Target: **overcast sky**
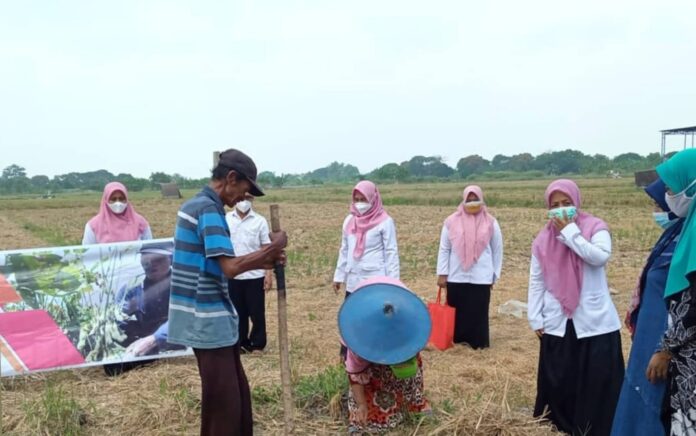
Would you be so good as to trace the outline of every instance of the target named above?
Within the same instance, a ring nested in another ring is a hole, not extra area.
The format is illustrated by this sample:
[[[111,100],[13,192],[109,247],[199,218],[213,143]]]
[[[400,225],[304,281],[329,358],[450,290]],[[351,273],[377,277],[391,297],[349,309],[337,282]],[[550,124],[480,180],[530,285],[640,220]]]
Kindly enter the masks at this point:
[[[496,154],[533,153],[569,148],[612,156],[631,151],[643,154],[659,151],[659,129],[696,125],[696,2],[592,1],[348,1],[110,1],[5,1],[0,14],[0,168],[15,163],[25,166],[30,176],[102,169],[144,177],[157,170],[193,177],[208,176],[213,151],[236,146],[254,157],[261,171],[306,172],[336,160],[353,164],[365,173],[387,162],[399,162],[416,155],[442,155],[451,166],[462,156],[477,153],[489,159]],[[679,138],[669,143],[673,150],[682,147]]]

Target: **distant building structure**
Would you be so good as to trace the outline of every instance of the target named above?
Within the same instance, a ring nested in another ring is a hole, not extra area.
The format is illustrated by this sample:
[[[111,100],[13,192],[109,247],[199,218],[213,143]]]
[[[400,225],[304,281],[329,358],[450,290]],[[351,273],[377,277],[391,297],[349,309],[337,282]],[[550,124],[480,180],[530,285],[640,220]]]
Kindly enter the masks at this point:
[[[162,198],[169,199],[181,199],[182,196],[177,183],[160,183]]]

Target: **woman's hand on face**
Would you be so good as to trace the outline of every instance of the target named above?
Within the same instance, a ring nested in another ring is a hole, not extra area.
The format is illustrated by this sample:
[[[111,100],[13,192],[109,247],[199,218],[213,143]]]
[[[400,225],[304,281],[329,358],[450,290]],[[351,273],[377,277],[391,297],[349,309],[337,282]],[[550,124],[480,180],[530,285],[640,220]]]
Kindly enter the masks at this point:
[[[575,217],[569,219],[567,215],[564,210],[563,214],[564,214],[563,218],[559,218],[555,216],[551,218],[551,221],[554,226],[559,232],[563,230],[566,226],[575,221]]]
[[[648,365],[646,372],[646,376],[649,381],[654,384],[662,380],[667,379],[669,367],[669,363],[671,359],[670,353],[666,351],[659,351],[653,355]]]

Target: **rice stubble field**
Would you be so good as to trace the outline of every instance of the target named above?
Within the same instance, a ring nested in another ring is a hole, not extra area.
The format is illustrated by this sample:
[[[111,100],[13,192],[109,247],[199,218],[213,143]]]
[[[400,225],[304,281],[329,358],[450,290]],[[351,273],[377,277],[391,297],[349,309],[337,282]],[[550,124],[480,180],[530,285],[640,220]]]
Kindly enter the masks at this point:
[[[423,351],[426,391],[435,413],[430,417],[411,416],[394,434],[535,435],[557,434],[532,418],[539,342],[525,320],[497,313],[498,306],[509,300],[526,301],[531,242],[546,220],[542,194],[548,181],[481,182],[489,207],[501,225],[505,246],[503,276],[493,289],[490,309],[491,349],[475,350],[459,345],[444,352],[429,350]],[[340,227],[348,211],[351,186],[272,190],[255,204],[255,210],[267,216],[270,203],[280,203],[283,226],[289,236],[287,279],[292,370],[296,407],[296,434],[343,434],[347,431],[345,404],[347,381],[339,364],[336,316],[343,297],[332,292],[331,284],[340,238]],[[54,372],[2,379],[2,434],[23,435],[47,434],[64,435],[189,435],[198,434],[200,385],[194,358],[165,359],[115,378],[106,377],[100,368]],[[465,183],[381,185],[385,207],[396,221],[403,282],[429,302],[437,293],[435,267],[441,224],[459,203]],[[651,217],[651,200],[628,180],[580,179],[585,209],[608,221],[613,236],[613,255],[608,266],[609,284],[616,292],[612,297],[622,319],[646,255],[661,232]],[[100,193],[60,195],[56,199],[0,198],[0,250],[79,244],[86,221],[98,210]],[[268,349],[261,355],[243,355],[243,362],[252,390],[255,427],[258,434],[282,434],[283,417],[278,354],[275,293],[267,294]],[[171,237],[180,200],[162,200],[157,192],[134,193],[131,199],[136,209],[150,221],[155,237]],[[624,355],[627,360],[631,340],[623,330]]]

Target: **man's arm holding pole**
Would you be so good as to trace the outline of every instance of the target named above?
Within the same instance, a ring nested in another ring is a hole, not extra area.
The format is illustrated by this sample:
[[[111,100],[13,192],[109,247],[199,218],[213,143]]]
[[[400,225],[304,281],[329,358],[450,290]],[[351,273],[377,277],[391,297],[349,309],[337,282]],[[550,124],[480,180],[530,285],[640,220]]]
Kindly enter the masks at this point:
[[[256,269],[272,269],[278,260],[282,266],[285,262],[285,257],[283,251],[287,243],[287,235],[283,232],[272,232],[271,237],[272,243],[264,246],[259,250],[243,256],[235,257],[220,256],[218,259],[224,275],[229,278],[233,278],[244,272]]]

